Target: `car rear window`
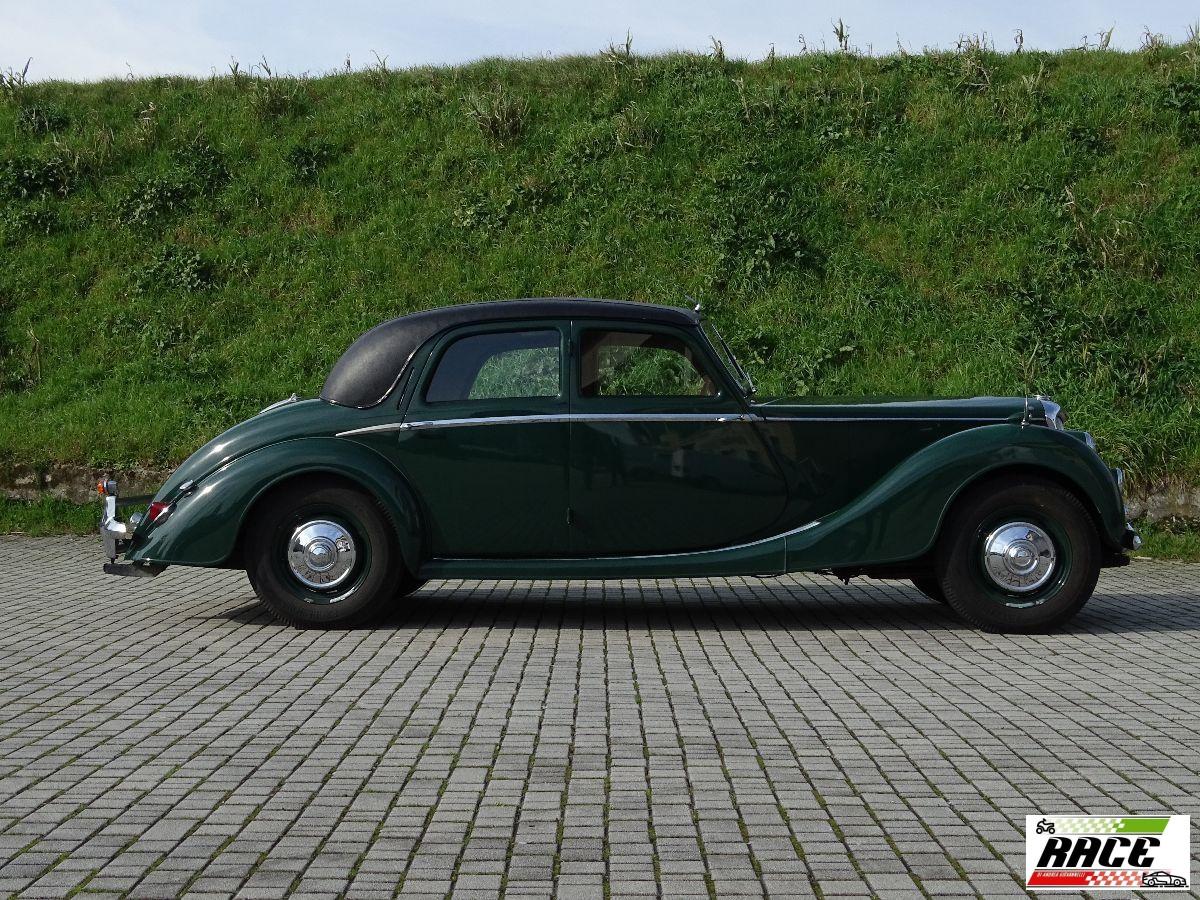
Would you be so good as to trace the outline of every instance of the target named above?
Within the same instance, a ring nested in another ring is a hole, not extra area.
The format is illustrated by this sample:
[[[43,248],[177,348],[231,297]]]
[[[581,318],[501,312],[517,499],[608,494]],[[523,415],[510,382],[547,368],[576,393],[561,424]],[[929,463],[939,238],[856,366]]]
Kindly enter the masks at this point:
[[[554,397],[561,395],[561,340],[559,331],[551,329],[485,333],[466,336],[453,341],[442,353],[425,392],[425,401],[429,403],[456,402],[505,398]]]

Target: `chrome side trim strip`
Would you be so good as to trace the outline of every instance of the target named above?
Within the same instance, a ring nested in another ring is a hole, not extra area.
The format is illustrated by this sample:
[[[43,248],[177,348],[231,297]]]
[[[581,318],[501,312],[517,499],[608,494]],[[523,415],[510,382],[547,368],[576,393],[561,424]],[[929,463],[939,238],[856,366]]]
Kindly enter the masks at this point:
[[[725,547],[711,548],[707,550],[688,551],[660,554],[651,554],[623,556],[596,557],[600,560],[630,560],[667,559],[711,553],[738,551],[784,539],[816,527],[821,524],[821,520],[815,520],[785,532],[749,542]]]
[[[791,417],[779,417],[731,413],[620,413],[610,414],[564,413],[503,416],[489,416],[427,420],[417,420],[368,426],[336,433],[338,437],[366,434],[442,428],[474,427],[499,424],[528,424],[574,422],[595,424],[637,422],[764,422],[885,422],[940,423],[951,422],[973,424],[1006,422],[1004,418],[936,417],[813,416]]]
[[[336,437],[343,437],[395,431],[399,431],[404,423],[387,423],[377,425],[358,428],[336,433]]]
[[[294,392],[288,397],[274,402],[261,409],[257,415],[261,415],[261,414],[291,403],[298,402],[298,393]]]
[[[474,427],[499,424],[538,424],[564,422],[571,420],[569,414],[550,414],[540,415],[478,417],[468,418],[452,418],[437,420],[417,420],[404,422],[399,426],[400,431],[433,429],[441,428]]]
[[[950,422],[973,423],[1003,423],[1009,420],[1005,418],[995,417],[952,417],[894,416],[890,417],[876,416],[759,416],[758,420],[768,423],[777,422],[909,422],[917,424],[931,422],[941,423]]]
[[[746,414],[728,413],[673,414],[667,413],[623,414],[589,414],[583,413],[565,414],[538,414],[507,416],[488,416],[431,420],[417,420],[368,426],[337,433],[338,437],[375,433],[395,432],[440,428],[473,427],[500,424],[528,424],[574,422],[587,423],[660,422],[711,422],[718,423],[759,421],[760,417]]]
[[[667,559],[737,551],[754,547],[787,538],[817,527],[823,521],[818,519],[785,532],[742,544],[699,550],[670,553],[621,556],[587,557],[586,560],[601,562]],[[449,557],[437,557],[432,561],[439,562],[495,562],[490,560],[468,557],[463,558]],[[581,558],[565,557],[566,561],[576,561]]]

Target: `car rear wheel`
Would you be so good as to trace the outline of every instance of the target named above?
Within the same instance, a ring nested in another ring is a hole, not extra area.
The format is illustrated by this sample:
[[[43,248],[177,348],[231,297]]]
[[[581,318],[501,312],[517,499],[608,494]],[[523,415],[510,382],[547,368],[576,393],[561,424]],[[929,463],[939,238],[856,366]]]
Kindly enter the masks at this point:
[[[970,490],[954,506],[944,526],[935,559],[937,580],[949,606],[964,620],[986,631],[1024,633],[1051,630],[1073,617],[1090,598],[1098,578],[1101,556],[1098,534],[1089,513],[1074,493],[1051,481],[1034,477],[990,481]]]
[[[345,627],[369,621],[399,595],[406,580],[394,528],[380,504],[366,493],[341,485],[322,483],[311,485],[291,484],[265,500],[252,521],[247,535],[247,574],[258,596],[278,619],[299,627]]]

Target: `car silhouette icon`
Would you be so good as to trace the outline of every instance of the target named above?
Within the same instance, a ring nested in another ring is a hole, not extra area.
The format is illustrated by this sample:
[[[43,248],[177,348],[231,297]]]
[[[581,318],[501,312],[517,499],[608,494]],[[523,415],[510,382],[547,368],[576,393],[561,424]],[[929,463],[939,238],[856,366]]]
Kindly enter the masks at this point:
[[[1142,887],[1187,887],[1187,879],[1181,876],[1176,876],[1164,871],[1157,871],[1143,874]]]

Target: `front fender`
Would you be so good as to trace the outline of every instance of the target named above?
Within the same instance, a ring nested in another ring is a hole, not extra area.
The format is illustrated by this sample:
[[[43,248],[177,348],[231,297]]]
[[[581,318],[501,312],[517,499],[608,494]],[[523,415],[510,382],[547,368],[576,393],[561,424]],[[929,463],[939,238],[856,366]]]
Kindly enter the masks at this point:
[[[309,437],[273,443],[231,461],[199,481],[191,492],[178,498],[168,517],[159,523],[141,525],[126,558],[137,562],[218,567],[230,560],[246,517],[256,500],[274,485],[298,475],[333,474],[354,482],[375,496],[389,512],[397,531],[403,561],[410,572],[416,572],[421,562],[421,537],[419,507],[403,476],[383,457],[361,444],[333,437]]]
[[[1123,504],[1114,477],[1097,454],[1076,438],[1051,428],[1001,424],[968,429],[941,439],[908,458],[852,503],[813,526],[786,536],[786,564],[788,571],[896,563],[920,558],[932,549],[949,508],[960,492],[981,476],[1008,468],[1040,469],[1074,485],[1091,503],[1104,544],[1118,549],[1125,526]]]

